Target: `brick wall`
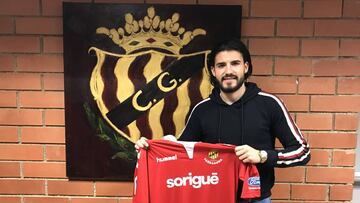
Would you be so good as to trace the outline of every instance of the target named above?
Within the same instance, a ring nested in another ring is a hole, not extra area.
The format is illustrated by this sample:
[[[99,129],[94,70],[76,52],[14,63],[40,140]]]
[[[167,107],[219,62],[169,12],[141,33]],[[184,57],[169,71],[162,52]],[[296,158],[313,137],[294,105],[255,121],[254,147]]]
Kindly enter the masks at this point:
[[[308,166],[276,170],[277,183],[273,190],[273,202],[351,202],[355,158],[356,132],[360,107],[360,0],[145,0],[146,3],[219,4],[241,4],[243,8],[242,36],[244,41],[248,44],[254,60],[254,75],[251,80],[256,82],[265,90],[276,94],[284,100],[297,123],[308,139],[312,149],[312,159]],[[131,203],[132,183],[89,181],[68,181],[65,174],[64,95],[63,77],[62,16],[61,0],[0,0],[0,203],[40,203],[44,202],[65,203],[97,202],[108,203]],[[127,1],[105,0],[86,0],[82,2],[110,2],[145,3],[142,0]]]

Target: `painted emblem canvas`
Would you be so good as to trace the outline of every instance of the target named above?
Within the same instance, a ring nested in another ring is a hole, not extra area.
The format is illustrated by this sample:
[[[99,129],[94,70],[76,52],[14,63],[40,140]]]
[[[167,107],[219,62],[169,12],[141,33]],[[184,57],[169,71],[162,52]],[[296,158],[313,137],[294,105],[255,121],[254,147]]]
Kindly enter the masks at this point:
[[[136,157],[134,143],[139,137],[144,136],[150,139],[159,139],[168,134],[179,136],[193,107],[200,101],[207,97],[211,91],[207,69],[207,57],[213,44],[226,38],[235,37],[240,38],[241,22],[241,6],[190,5],[110,4],[63,3],[64,44],[65,106],[67,176],[71,179],[132,180]]]

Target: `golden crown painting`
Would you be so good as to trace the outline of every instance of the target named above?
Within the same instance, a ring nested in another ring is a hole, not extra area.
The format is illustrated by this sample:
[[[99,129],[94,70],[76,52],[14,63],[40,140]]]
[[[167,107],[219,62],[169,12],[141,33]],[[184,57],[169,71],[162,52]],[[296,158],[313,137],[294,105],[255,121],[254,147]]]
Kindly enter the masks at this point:
[[[241,22],[241,6],[196,5],[133,4],[74,3],[65,2],[63,6],[64,51],[65,99],[65,116],[67,176],[71,179],[116,180],[132,180],[136,159],[134,143],[140,136],[150,139],[159,139],[166,135],[180,135],[192,108],[200,101],[207,97],[211,91],[207,70],[207,56],[212,45],[225,38],[236,37],[240,38]]]

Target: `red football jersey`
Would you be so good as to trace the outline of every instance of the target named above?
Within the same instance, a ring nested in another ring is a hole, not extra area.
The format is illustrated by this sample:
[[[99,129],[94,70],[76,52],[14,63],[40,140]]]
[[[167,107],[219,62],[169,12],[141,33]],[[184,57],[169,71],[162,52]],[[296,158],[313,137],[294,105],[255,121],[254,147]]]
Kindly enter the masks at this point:
[[[205,203],[232,203],[236,202],[236,196],[238,185],[238,179],[242,179],[243,183],[241,198],[247,199],[260,197],[260,180],[256,165],[242,163],[234,153],[235,146],[231,145],[202,143],[203,142],[176,142],[164,140],[150,140],[148,150],[140,149],[138,156],[138,160],[134,175],[134,190],[133,203],[190,203],[188,202]]]

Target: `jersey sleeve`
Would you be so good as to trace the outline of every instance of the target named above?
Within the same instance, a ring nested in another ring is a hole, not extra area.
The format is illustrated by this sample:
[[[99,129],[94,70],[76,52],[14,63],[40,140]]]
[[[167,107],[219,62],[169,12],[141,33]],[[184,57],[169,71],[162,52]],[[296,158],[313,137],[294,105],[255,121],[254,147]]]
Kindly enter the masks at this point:
[[[243,184],[241,196],[242,199],[250,199],[257,198],[261,196],[260,183],[260,177],[257,169],[255,165],[251,164],[245,164],[241,162],[239,170],[239,177],[243,182]]]
[[[149,181],[148,183],[149,178],[148,174],[147,165],[148,160],[146,159],[148,158],[147,154],[147,150],[143,149],[139,149],[141,150],[138,153],[138,158],[136,166],[134,173],[134,178],[133,199],[132,203],[148,203],[150,202],[149,197]]]

